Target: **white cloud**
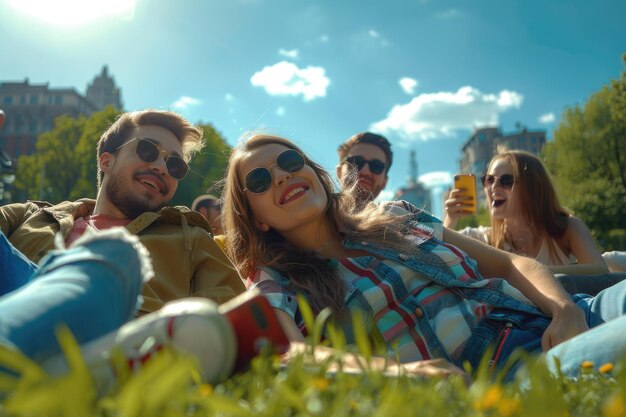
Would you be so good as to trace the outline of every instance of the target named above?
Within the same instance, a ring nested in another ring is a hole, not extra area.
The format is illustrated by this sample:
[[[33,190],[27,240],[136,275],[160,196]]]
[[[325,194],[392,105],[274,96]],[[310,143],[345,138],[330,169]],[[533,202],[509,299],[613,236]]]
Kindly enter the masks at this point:
[[[324,34],[325,35],[321,35],[319,39],[321,42],[325,43],[329,42],[330,39],[328,35]]]
[[[172,104],[172,108],[173,107],[180,110],[188,109],[187,108],[192,106],[196,106],[202,103],[203,102],[199,99],[187,96],[181,96],[179,99]]]
[[[302,95],[305,101],[310,101],[316,98],[326,96],[326,91],[330,83],[330,79],[325,74],[325,69],[322,67],[309,66],[305,68],[298,68],[295,64],[283,61],[273,65],[264,67],[261,71],[256,72],[251,78],[251,82],[253,86],[263,87],[268,94],[283,96],[287,95],[294,96]]]
[[[463,14],[457,9],[450,9],[440,12],[435,15],[437,18],[444,19],[450,19],[458,17],[459,17]]]
[[[297,59],[299,55],[299,53],[298,49],[287,50],[282,48],[280,48],[278,52],[279,54],[280,55],[289,58],[293,59]]]
[[[370,29],[368,32],[369,36],[371,36],[373,38],[379,38],[380,36],[380,35],[376,30]]]
[[[235,101],[235,96],[230,93],[226,93],[224,97],[225,100],[230,102]]]
[[[470,130],[474,127],[497,124],[499,114],[510,109],[520,107],[524,97],[515,91],[503,90],[496,94],[484,94],[480,91],[470,86],[465,86],[454,92],[441,92],[420,94],[412,99],[409,103],[395,105],[390,111],[385,119],[372,124],[371,129],[386,134],[395,134],[405,141],[434,139],[453,135],[456,130]]]
[[[414,79],[409,77],[404,77],[399,80],[399,84],[405,93],[409,95],[413,95],[416,88],[418,84],[417,80]]]
[[[275,114],[280,117],[284,117],[286,113],[286,111],[285,107],[280,106],[275,110]]]
[[[544,124],[550,124],[554,122],[555,121],[555,117],[554,113],[550,112],[542,115],[538,118],[538,122]]]
[[[452,184],[452,174],[447,171],[432,171],[419,176],[419,181],[426,185],[427,188],[432,188],[446,186]]]

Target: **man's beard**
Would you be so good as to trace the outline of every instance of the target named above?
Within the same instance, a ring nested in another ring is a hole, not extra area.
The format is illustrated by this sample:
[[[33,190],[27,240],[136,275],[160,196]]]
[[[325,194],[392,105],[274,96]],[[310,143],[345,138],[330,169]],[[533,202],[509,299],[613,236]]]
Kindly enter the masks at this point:
[[[125,189],[119,176],[113,171],[110,179],[106,185],[105,190],[107,197],[112,204],[129,219],[134,219],[146,212],[153,211],[157,211],[166,205],[166,203],[160,204],[151,204],[147,199],[139,198],[131,193],[128,189]]]

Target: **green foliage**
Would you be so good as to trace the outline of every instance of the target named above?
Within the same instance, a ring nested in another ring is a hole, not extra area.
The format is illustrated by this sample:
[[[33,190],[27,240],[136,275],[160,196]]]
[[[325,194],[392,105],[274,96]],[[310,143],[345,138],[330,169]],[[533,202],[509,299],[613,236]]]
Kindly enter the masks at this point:
[[[222,179],[225,173],[229,154],[231,149],[222,136],[211,124],[200,125],[203,129],[206,145],[201,152],[193,157],[190,166],[192,170],[179,184],[177,191],[172,200],[171,205],[183,205],[190,206],[196,197],[209,191],[213,194],[219,196],[221,192],[218,182]]]
[[[554,133],[554,141],[547,143],[544,149],[544,160],[554,179],[564,204],[585,221],[596,237],[608,249],[620,249],[611,246],[610,234],[612,229],[626,229],[626,216],[622,215],[626,202],[626,71],[619,80],[613,80],[610,84],[591,96],[584,106],[576,106],[566,109],[559,126]]]
[[[36,152],[28,156],[19,157],[15,185],[17,193],[24,195],[26,199],[45,200],[55,203],[85,197],[95,198],[96,192],[96,174],[97,170],[96,155],[96,145],[101,135],[115,119],[118,114],[113,107],[108,107],[102,111],[95,113],[88,118],[81,116],[77,119],[66,116],[61,116],[55,119],[53,129],[40,135],[36,144]]]
[[[36,151],[33,155],[19,157],[15,185],[17,194],[22,195],[23,199],[45,200],[53,203],[87,197],[95,198],[97,191],[97,171],[96,148],[100,136],[114,121],[118,114],[111,106],[104,110],[93,114],[88,118],[82,116],[76,119],[64,115],[54,120],[54,127],[51,131],[41,134],[37,140]],[[206,145],[200,153],[195,155],[190,165],[193,171],[181,182],[172,201],[172,205],[190,205],[197,196],[204,193],[224,176],[230,148],[221,135],[211,124],[202,125]]]

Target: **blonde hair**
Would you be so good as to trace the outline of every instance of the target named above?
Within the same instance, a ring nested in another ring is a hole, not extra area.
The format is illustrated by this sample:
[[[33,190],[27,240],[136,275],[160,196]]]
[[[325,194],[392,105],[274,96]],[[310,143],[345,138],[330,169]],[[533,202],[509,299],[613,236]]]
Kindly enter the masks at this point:
[[[507,160],[511,165],[514,178],[514,188],[519,197],[522,210],[521,215],[533,234],[540,236],[547,241],[551,259],[557,259],[553,238],[561,237],[565,231],[570,213],[568,209],[561,205],[550,175],[541,160],[531,153],[520,150],[509,150],[503,147],[499,147],[489,164],[487,172],[496,161],[503,159]],[[495,219],[490,213],[492,229],[491,244],[498,248],[503,248],[506,237],[506,227],[504,219]]]
[[[322,258],[314,251],[301,249],[287,241],[273,229],[263,232],[256,227],[255,218],[244,191],[243,179],[239,174],[239,165],[245,153],[269,144],[278,144],[297,151],[303,155],[306,163],[316,174],[326,194],[328,202],[324,214],[342,235],[353,240],[384,244],[403,253],[412,253],[412,246],[404,236],[408,231],[405,221],[408,216],[399,216],[390,213],[386,210],[371,203],[360,210],[351,194],[337,192],[330,176],[321,166],[308,158],[301,149],[289,140],[275,136],[261,134],[255,135],[234,148],[230,156],[225,181],[223,216],[228,255],[244,277],[249,277],[256,268],[266,266],[276,270],[288,278],[293,291],[297,293],[305,293],[316,313],[327,306],[340,315],[344,308],[345,285],[337,273],[336,267],[331,266],[327,259]]]
[[[181,144],[185,161],[189,162],[194,153],[199,152],[204,146],[203,132],[201,128],[194,126],[184,118],[178,114],[173,112],[162,110],[147,109],[147,110],[123,113],[118,118],[102,135],[99,140],[97,146],[97,161],[104,152],[113,153],[122,145],[131,139],[130,135],[132,130],[137,127],[151,125],[158,126],[168,130],[174,134]],[[100,187],[104,174],[101,170],[98,163],[98,189]]]

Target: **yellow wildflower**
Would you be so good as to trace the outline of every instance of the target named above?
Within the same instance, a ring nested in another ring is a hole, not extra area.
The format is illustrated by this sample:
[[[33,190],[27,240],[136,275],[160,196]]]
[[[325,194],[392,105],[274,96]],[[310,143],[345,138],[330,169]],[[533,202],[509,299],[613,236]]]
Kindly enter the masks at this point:
[[[498,405],[498,410],[499,414],[503,417],[509,417],[516,414],[520,410],[521,404],[519,400],[515,398],[506,398],[501,401]]]
[[[599,367],[599,372],[604,374],[609,373],[613,370],[614,366],[612,363],[606,363]]]
[[[312,385],[316,388],[321,391],[323,391],[327,388],[329,384],[329,380],[325,378],[321,378],[317,377],[319,378],[313,378],[312,381]]]
[[[209,384],[201,384],[198,389],[199,392],[201,396],[206,397],[212,394],[213,390],[213,386]]]
[[[481,398],[474,402],[474,406],[476,410],[481,411],[487,410],[496,407],[501,399],[503,394],[502,389],[500,385],[492,385],[486,390],[484,394]]]
[[[585,361],[581,363],[581,368],[586,369],[590,369],[594,367],[594,363],[590,361]]]

